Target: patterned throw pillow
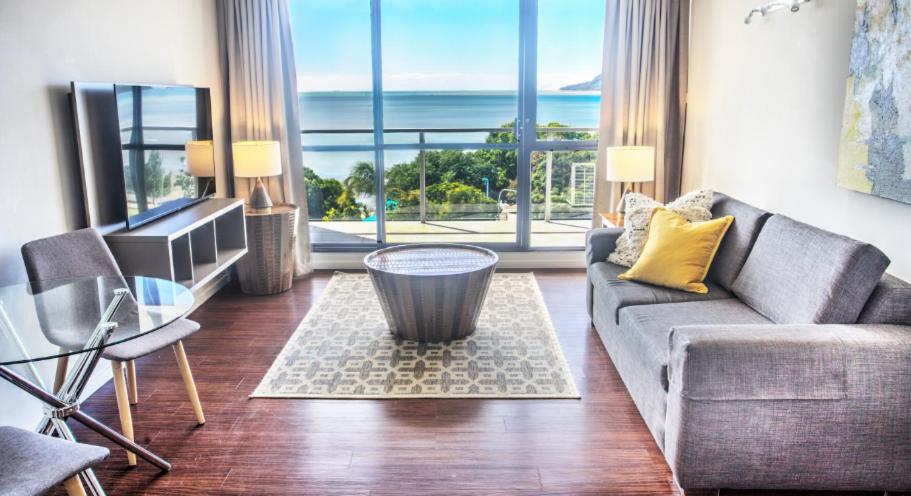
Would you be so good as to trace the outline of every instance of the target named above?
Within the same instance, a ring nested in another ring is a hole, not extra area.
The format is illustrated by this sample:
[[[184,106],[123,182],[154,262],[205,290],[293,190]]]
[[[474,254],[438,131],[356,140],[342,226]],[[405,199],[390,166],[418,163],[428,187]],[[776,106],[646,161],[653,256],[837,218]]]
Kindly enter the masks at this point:
[[[625,196],[625,208],[624,231],[618,238],[616,248],[607,258],[608,262],[627,267],[632,267],[640,256],[648,237],[648,226],[653,210],[662,204],[640,193],[630,193]],[[667,209],[680,214],[689,222],[702,222],[712,219],[711,209],[713,200],[713,192],[709,190],[697,190],[688,193],[665,205]]]

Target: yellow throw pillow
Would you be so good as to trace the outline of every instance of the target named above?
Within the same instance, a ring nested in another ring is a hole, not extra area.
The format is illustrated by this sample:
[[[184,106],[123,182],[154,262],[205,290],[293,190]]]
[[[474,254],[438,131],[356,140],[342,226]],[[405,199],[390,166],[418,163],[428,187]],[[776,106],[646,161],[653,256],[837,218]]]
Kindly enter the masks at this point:
[[[632,268],[617,277],[623,280],[632,280],[697,293],[708,293],[708,288],[703,282],[708,273],[712,261],[723,238],[734,218],[729,216],[702,222],[689,223],[682,215],[663,208],[656,208],[652,213],[649,224],[648,237],[641,255]]]

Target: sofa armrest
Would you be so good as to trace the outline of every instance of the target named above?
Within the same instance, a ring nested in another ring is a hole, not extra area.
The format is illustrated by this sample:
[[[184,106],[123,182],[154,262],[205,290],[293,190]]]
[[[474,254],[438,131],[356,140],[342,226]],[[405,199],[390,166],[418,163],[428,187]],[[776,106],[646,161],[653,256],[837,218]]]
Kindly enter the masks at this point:
[[[668,390],[664,452],[678,482],[684,489],[743,488],[846,490],[897,490],[911,488],[911,380],[911,326],[879,325],[769,325],[687,326],[672,329],[669,338]]]
[[[605,261],[608,255],[615,249],[617,240],[623,232],[623,228],[597,228],[588,231],[586,235],[586,266],[590,265],[597,262]]]
[[[670,386],[683,397],[708,401],[786,399],[837,399],[869,395],[869,380],[897,381],[911,369],[911,327],[882,325],[736,325],[685,326],[672,329],[670,334],[668,376]]]
[[[615,249],[617,240],[623,232],[623,228],[597,228],[588,231],[586,234],[585,253],[587,270],[593,263],[606,261],[609,254]],[[593,317],[593,285],[589,274],[587,274],[586,306],[589,317]]]

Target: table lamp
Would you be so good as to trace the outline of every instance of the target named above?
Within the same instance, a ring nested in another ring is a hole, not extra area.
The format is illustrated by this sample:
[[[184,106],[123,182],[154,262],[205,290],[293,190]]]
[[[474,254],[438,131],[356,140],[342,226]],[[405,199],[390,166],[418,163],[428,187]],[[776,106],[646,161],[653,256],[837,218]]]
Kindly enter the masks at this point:
[[[606,180],[614,182],[619,182],[622,194],[616,210],[621,214],[625,213],[624,196],[632,191],[631,187],[634,183],[649,182],[654,180],[655,148],[650,146],[615,146],[606,148]]]
[[[214,151],[213,142],[210,140],[193,140],[185,143],[185,148],[187,168],[187,174],[197,178],[197,183],[198,191],[202,191],[197,197],[202,198],[208,195],[208,191],[215,174]]]
[[[234,175],[237,177],[256,178],[255,185],[251,192],[249,202],[250,207],[258,210],[271,208],[273,204],[267,190],[261,181],[262,177],[274,176],[282,174],[280,149],[278,141],[243,141],[233,143],[232,147],[233,153]]]

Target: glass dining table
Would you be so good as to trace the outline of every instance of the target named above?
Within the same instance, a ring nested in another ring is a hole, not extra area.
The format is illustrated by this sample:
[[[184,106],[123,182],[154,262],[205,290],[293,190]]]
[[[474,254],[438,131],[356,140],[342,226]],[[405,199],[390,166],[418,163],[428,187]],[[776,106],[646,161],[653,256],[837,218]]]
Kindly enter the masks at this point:
[[[147,277],[92,277],[50,280],[0,287],[0,377],[45,403],[44,416],[37,430],[42,433],[75,440],[65,420],[73,419],[135,454],[164,471],[170,470],[170,463],[80,410],[80,398],[105,348],[152,333],[185,316],[193,308],[194,297],[185,286],[170,281]],[[52,381],[40,372],[48,367],[44,363],[64,359],[69,366],[58,367],[56,380]],[[82,475],[92,492],[104,494],[90,469]]]

